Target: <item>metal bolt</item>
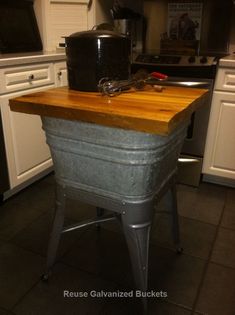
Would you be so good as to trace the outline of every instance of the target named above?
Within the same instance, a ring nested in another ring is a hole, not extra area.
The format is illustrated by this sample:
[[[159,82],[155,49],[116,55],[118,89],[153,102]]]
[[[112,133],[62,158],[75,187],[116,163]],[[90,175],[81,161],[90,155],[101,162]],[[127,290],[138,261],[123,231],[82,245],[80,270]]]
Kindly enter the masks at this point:
[[[124,211],[121,213],[124,215],[127,213]]]

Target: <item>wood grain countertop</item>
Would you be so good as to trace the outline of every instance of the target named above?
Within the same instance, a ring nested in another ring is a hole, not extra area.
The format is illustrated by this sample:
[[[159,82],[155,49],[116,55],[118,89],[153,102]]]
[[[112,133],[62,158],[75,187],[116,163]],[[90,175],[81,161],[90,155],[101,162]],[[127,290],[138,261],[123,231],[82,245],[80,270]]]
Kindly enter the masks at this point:
[[[53,88],[45,91],[33,93],[11,99],[9,101],[11,110],[13,111],[72,120],[76,120],[94,123],[102,125],[115,127],[163,135],[167,135],[185,120],[189,118],[192,113],[207,100],[208,92],[206,89],[198,89],[167,86],[161,92],[157,92],[149,88],[143,91],[137,91],[131,90],[114,97],[103,96],[98,92],[83,92],[72,90],[67,87]]]

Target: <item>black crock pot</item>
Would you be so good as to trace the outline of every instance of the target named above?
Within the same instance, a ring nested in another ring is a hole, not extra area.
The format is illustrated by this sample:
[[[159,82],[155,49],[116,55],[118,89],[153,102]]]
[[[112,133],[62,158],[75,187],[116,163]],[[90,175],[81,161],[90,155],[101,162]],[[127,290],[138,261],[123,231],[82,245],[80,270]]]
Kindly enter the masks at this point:
[[[122,80],[129,79],[130,75],[130,60],[131,46],[130,39],[125,36],[123,36],[111,31],[101,30],[93,30],[89,31],[79,32],[69,35],[71,36],[65,38],[66,51],[69,88],[82,91],[97,91],[97,86],[100,80],[105,77],[112,79]]]

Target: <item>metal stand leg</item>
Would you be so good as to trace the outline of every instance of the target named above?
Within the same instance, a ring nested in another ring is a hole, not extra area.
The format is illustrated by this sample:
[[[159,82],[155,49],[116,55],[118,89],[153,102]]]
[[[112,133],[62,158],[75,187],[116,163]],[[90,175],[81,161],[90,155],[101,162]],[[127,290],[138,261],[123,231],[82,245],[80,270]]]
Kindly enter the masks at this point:
[[[177,248],[177,252],[180,253],[181,253],[183,249],[182,249],[180,241],[179,225],[178,216],[177,196],[176,191],[176,184],[175,181],[167,193],[167,199],[166,197],[167,203],[167,207],[171,210],[172,218],[172,234],[174,241],[175,244]]]
[[[122,221],[123,229],[127,243],[130,255],[135,282],[137,289],[143,292],[147,292],[148,280],[148,263],[149,243],[149,239],[152,219],[153,213],[153,209],[146,209],[142,209],[142,213],[145,217],[137,221],[135,216],[139,217],[137,211],[127,211],[127,214],[122,214]],[[142,297],[143,314],[147,314],[147,297]]]
[[[97,218],[99,218],[103,216],[105,209],[104,209],[100,207],[96,207],[96,210]],[[100,230],[101,226],[100,222],[99,224],[98,222],[96,225],[97,230]]]
[[[65,203],[65,191],[63,187],[57,184],[56,189],[56,204],[55,215],[52,230],[50,236],[49,244],[48,247],[47,256],[46,273],[42,276],[42,280],[47,280],[49,276],[50,271],[55,261],[57,251],[64,223]]]
[[[101,217],[104,213],[105,209],[98,207],[96,207],[97,217]]]

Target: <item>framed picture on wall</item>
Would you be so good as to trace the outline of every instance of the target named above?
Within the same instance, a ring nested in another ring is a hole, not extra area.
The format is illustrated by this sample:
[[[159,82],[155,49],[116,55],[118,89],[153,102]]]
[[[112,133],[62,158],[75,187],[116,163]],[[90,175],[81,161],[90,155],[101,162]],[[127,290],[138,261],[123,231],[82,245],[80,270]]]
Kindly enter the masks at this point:
[[[200,2],[172,2],[168,4],[168,35],[169,39],[174,40],[189,40],[191,41],[200,40],[201,27],[202,19],[202,10],[203,4]]]

